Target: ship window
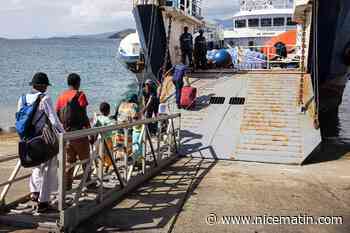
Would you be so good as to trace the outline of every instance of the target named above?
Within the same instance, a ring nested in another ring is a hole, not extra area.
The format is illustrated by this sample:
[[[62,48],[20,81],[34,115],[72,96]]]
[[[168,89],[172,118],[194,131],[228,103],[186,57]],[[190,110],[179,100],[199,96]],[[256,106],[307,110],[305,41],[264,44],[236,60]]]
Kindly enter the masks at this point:
[[[257,18],[253,18],[255,19],[248,19],[248,26],[251,27],[259,27],[259,19]]]
[[[281,17],[277,17],[279,18],[274,18],[273,23],[274,26],[284,26],[285,24],[285,18]]]
[[[235,23],[235,27],[238,28],[242,28],[246,27],[246,20],[244,19],[242,20],[236,20]]]
[[[261,21],[261,26],[264,27],[268,27],[272,26],[272,19],[270,18],[262,18]]]
[[[293,26],[297,24],[298,23],[293,22],[291,17],[288,17],[287,20],[287,25],[289,26]]]

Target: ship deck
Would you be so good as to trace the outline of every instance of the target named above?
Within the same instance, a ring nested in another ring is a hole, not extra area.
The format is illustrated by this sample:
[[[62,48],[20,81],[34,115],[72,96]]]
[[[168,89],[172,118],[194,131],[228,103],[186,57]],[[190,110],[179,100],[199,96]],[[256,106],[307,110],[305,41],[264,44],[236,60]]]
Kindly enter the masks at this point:
[[[287,164],[301,164],[321,142],[320,132],[314,128],[312,116],[308,114],[301,113],[298,104],[300,85],[300,73],[293,71],[282,71],[268,72],[260,71],[248,73],[231,73],[226,70],[220,71],[212,71],[191,74],[191,84],[198,89],[199,96],[197,99],[195,108],[191,110],[181,110],[183,134],[183,153],[193,156],[208,158],[247,161]],[[312,91],[307,91],[303,88],[304,99],[310,99]]]

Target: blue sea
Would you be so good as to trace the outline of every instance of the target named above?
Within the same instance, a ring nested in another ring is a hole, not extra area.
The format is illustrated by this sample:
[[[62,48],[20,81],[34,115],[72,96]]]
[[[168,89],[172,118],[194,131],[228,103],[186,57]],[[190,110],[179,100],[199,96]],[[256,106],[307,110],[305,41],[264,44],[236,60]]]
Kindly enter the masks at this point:
[[[32,90],[28,84],[31,80],[33,74],[39,71],[47,73],[52,84],[49,88],[49,93],[55,102],[59,93],[67,88],[66,79],[69,73],[75,72],[81,75],[82,81],[82,90],[86,92],[89,103],[89,115],[98,110],[99,103],[105,101],[109,102],[114,107],[128,90],[136,90],[136,76],[127,70],[124,66],[117,58],[117,49],[119,44],[119,40],[103,39],[60,39],[16,40],[0,40],[0,127],[4,127],[14,125],[14,117],[17,101],[19,96]]]

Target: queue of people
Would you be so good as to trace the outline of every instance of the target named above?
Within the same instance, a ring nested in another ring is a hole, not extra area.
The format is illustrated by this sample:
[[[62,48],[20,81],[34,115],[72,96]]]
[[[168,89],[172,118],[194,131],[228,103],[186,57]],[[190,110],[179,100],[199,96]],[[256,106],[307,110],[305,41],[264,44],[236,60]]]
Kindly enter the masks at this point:
[[[67,89],[58,96],[55,108],[46,90],[50,85],[48,76],[44,73],[36,73],[31,81],[32,91],[26,95],[21,97],[18,102],[18,113],[26,105],[32,105],[37,102],[38,106],[32,118],[30,123],[33,127],[28,128],[30,135],[40,135],[47,121],[60,133],[68,132],[96,127],[100,127],[135,121],[145,118],[158,117],[159,99],[156,86],[151,80],[147,80],[144,86],[142,99],[144,104],[140,104],[141,100],[137,94],[129,93],[116,108],[116,113],[111,117],[111,105],[106,102],[102,102],[99,109],[100,113],[96,114],[92,122],[89,120],[87,108],[89,104],[86,94],[80,89],[82,80],[78,74],[74,73],[68,75],[67,80]],[[32,168],[32,174],[30,178],[29,185],[32,201],[37,203],[36,211],[40,214],[50,210],[50,194],[58,189],[57,172],[57,155],[48,161]],[[131,129],[105,133],[100,136],[105,143],[105,150],[102,157],[104,168],[108,171],[112,164],[110,152],[115,152],[115,159],[120,159],[125,155],[129,156],[135,152],[140,153],[142,146],[137,144],[141,142],[140,141],[142,126],[135,126]],[[68,169],[65,174],[66,189],[70,191],[73,187],[74,179],[73,175],[74,169],[74,164],[78,161],[85,161],[91,158],[91,152],[97,138],[93,136],[74,140],[70,140],[66,145],[66,161]],[[87,188],[92,189],[96,188],[96,183],[90,182],[91,178],[91,170],[86,163],[82,166],[84,171],[89,170],[86,182],[90,183]],[[152,124],[148,126],[151,134],[156,134],[157,130],[157,124]]]
[[[193,67],[193,65],[195,69],[206,69],[207,67],[207,50],[208,50],[206,38],[204,36],[204,30],[202,29],[199,30],[199,35],[195,38],[195,42],[193,46],[193,38],[191,33],[189,33],[189,28],[186,26],[183,33],[180,37],[180,45],[182,56],[182,62],[184,65],[188,65],[189,67]],[[193,64],[193,57],[195,61],[195,64]]]
[[[41,134],[48,121],[57,133],[69,132],[79,130],[105,126],[135,121],[145,118],[152,118],[158,116],[158,109],[160,104],[158,92],[156,83],[151,80],[147,80],[143,86],[142,99],[144,104],[142,106],[139,96],[133,93],[128,94],[124,100],[116,107],[116,113],[111,117],[111,105],[106,102],[100,103],[100,113],[95,116],[92,123],[89,118],[87,108],[89,104],[86,94],[80,90],[82,80],[78,74],[74,73],[69,74],[67,78],[67,90],[63,91],[58,97],[55,108],[47,92],[50,82],[48,76],[41,72],[34,75],[30,84],[33,87],[31,92],[21,97],[18,102],[18,112],[23,112],[24,107],[37,104],[33,114],[30,119],[29,135],[36,136]],[[50,194],[58,189],[57,175],[57,157],[53,157],[38,166],[33,166],[29,184],[31,195],[31,200],[37,203],[37,213],[43,213],[50,210]],[[195,59],[196,67],[201,68],[205,68],[206,64],[206,40],[201,29],[199,35],[195,40],[194,47],[192,35],[188,31],[188,27],[184,27],[184,32],[180,38],[183,64],[175,66],[172,80],[176,91],[176,102],[179,108],[181,108],[180,102],[182,89],[184,85],[183,77],[185,76],[187,59],[189,66],[193,66],[193,49]],[[105,144],[105,149],[102,161],[107,172],[112,164],[110,151],[115,152],[116,159],[121,159],[124,155],[128,156],[135,152],[140,153],[142,146],[138,145],[143,126],[136,126],[131,129],[105,133],[100,136]],[[65,173],[66,190],[72,190],[74,181],[74,164],[78,161],[85,161],[91,158],[91,152],[97,138],[92,136],[69,141],[66,146],[66,162],[69,169]],[[91,170],[85,162],[82,168],[85,172],[88,168],[87,181],[89,184],[87,188],[96,188],[96,184],[89,182],[91,179]],[[147,126],[151,135],[156,135],[159,126],[155,123]]]

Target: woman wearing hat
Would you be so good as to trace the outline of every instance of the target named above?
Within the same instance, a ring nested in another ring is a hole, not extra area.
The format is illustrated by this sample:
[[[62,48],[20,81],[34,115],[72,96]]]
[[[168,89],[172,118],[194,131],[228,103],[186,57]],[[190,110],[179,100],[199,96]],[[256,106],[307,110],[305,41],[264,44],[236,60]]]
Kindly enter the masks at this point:
[[[40,102],[37,110],[33,118],[34,130],[33,134],[39,134],[44,126],[47,119],[51,122],[52,126],[56,128],[60,132],[64,132],[63,126],[62,126],[54,109],[51,99],[46,93],[47,89],[50,84],[49,80],[46,74],[41,72],[34,75],[30,84],[32,88],[31,92],[25,95],[26,104],[32,105],[38,98],[42,98]],[[29,183],[31,194],[31,198],[33,201],[38,203],[37,208],[38,213],[46,212],[49,208],[49,201],[50,193],[57,190],[57,159],[53,158],[37,167],[33,168]],[[22,98],[20,98],[18,102],[18,111],[22,108],[25,103],[22,103]]]
[[[152,80],[148,79],[145,83],[143,93],[144,101],[144,105],[145,105],[142,111],[143,115],[148,119],[148,118],[157,117],[158,115],[158,111],[160,102],[158,97],[157,88],[155,84]],[[157,124],[155,123],[151,123],[153,124],[149,124],[149,128],[151,135],[156,134],[157,128]]]

